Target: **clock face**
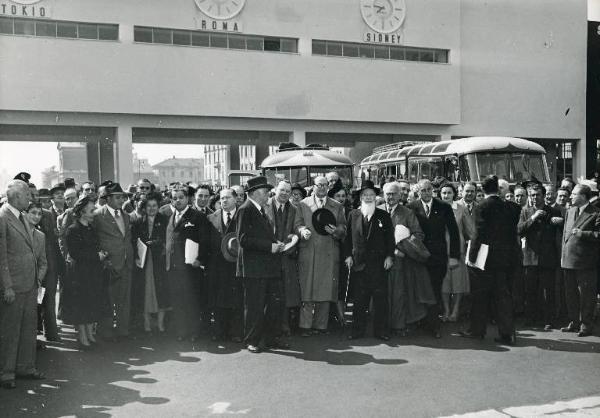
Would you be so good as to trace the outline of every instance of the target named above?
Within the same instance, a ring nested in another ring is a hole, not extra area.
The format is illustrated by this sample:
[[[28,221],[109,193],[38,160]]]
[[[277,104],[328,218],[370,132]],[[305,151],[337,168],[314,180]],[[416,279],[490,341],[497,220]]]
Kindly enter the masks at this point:
[[[195,2],[200,11],[210,18],[214,19],[223,20],[231,19],[240,13],[245,4],[246,0],[195,0]]]
[[[360,0],[361,14],[366,24],[375,31],[381,33],[390,33],[397,32],[402,25],[406,14],[406,6],[404,0]]]

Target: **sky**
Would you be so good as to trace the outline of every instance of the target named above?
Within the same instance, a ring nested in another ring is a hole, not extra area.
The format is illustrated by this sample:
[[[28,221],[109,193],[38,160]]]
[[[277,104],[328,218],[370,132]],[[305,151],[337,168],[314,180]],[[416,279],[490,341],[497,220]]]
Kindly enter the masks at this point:
[[[57,146],[57,142],[6,142],[0,141],[0,176],[5,169],[7,174],[11,179],[18,173],[22,171],[29,172],[32,176],[31,181],[36,184],[42,184],[41,177],[41,171],[54,165],[58,169],[59,164]],[[182,158],[203,158],[203,145],[197,145],[149,144],[134,144],[133,148],[133,152],[138,154],[138,158],[147,158],[152,165],[174,156]]]

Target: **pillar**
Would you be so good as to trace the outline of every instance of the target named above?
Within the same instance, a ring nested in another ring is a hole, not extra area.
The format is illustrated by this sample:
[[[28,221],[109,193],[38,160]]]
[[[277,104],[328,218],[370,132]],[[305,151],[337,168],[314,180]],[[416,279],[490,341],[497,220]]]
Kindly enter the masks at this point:
[[[295,143],[296,144],[302,147],[306,146],[306,131],[297,130],[293,130],[295,131],[289,132],[289,142]]]
[[[118,126],[116,132],[116,149],[117,175],[118,181],[121,185],[124,188],[133,182],[133,172],[132,133],[132,126]]]
[[[88,179],[92,181],[97,185],[101,183],[100,168],[99,140],[89,140],[86,144],[87,159],[88,175]]]
[[[586,143],[585,139],[582,139],[572,142],[573,169],[573,179],[577,180],[576,179],[580,177],[586,177],[593,174],[596,166],[586,167]],[[592,141],[595,143],[595,140]]]
[[[238,145],[229,145],[228,158],[229,159],[228,164],[228,170],[239,170],[240,168],[240,146]]]

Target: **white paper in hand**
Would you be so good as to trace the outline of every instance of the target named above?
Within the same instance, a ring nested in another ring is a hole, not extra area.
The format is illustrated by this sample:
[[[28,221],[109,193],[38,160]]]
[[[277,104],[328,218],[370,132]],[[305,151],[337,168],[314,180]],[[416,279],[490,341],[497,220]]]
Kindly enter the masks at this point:
[[[148,247],[138,238],[136,243],[138,258],[136,261],[136,266],[140,268],[144,268],[147,252]]]
[[[489,250],[489,245],[485,244],[481,244],[474,264],[469,261],[469,256],[471,248],[471,242],[469,239],[468,243],[465,262],[467,266],[477,268],[481,270],[485,270],[485,264],[488,256]]]
[[[411,233],[409,229],[405,226],[401,224],[396,225],[394,232],[395,242],[396,243],[398,243],[403,240],[409,237],[410,237]]]
[[[46,289],[45,288],[40,286],[39,288],[38,286],[37,299],[37,304],[42,304]]]
[[[282,250],[282,252],[284,252],[290,249],[296,245],[299,240],[298,236],[296,235],[291,235],[291,241],[286,244],[285,245]]]
[[[192,240],[188,239],[186,239],[185,246],[185,263],[188,264],[193,264],[196,259],[197,259],[199,252],[199,244]]]

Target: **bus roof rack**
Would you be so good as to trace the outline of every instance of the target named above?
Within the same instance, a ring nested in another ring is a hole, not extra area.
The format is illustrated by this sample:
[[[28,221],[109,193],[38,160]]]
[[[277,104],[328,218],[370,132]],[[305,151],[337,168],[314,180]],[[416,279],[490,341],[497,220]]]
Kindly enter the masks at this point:
[[[309,144],[303,147],[302,147],[297,144],[289,142],[283,142],[279,144],[277,152],[291,151],[306,150],[329,150],[329,146],[322,144]]]
[[[431,141],[404,141],[396,143],[389,144],[373,148],[372,154],[387,152],[398,150],[411,146],[425,144],[433,142]]]

